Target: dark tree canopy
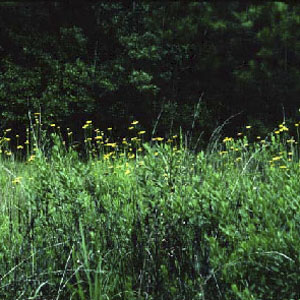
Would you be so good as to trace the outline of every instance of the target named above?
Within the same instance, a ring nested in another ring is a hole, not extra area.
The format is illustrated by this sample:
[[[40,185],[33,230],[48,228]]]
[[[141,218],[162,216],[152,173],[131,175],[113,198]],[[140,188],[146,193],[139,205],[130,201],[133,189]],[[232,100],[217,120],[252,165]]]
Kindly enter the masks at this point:
[[[101,126],[113,126],[121,132],[125,123],[137,118],[150,133],[160,115],[157,129],[162,135],[178,131],[180,127],[184,130],[190,130],[192,122],[196,131],[204,131],[207,136],[217,126],[230,116],[242,112],[226,130],[237,132],[238,127],[250,123],[258,126],[262,132],[282,118],[284,112],[286,119],[295,119],[299,106],[300,69],[299,65],[300,5],[281,2],[194,2],[190,3],[133,1],[129,2],[42,1],[33,2],[8,1],[0,3],[0,101],[1,127],[22,126],[28,123],[28,111],[42,113],[44,123],[59,122],[67,126],[80,126],[80,121],[92,118]],[[202,93],[202,102],[196,106]]]

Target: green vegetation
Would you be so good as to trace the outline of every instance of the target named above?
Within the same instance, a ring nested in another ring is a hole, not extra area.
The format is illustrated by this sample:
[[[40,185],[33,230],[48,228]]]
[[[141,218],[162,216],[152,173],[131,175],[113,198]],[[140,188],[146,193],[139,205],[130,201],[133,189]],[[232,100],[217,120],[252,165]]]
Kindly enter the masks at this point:
[[[104,300],[159,299],[300,300],[300,208],[299,117],[300,7],[299,3],[267,2],[207,2],[91,1],[78,0],[74,1],[0,1],[0,299],[45,299]],[[273,131],[275,121],[283,119],[282,123]]]
[[[296,120],[299,101],[300,61],[300,6],[298,2],[244,1],[223,2],[205,1],[186,3],[167,1],[156,2],[140,1],[125,2],[119,1],[92,2],[77,0],[73,1],[9,1],[4,5],[0,3],[0,128],[24,128],[28,121],[28,111],[42,113],[44,123],[57,123],[78,133],[77,121],[92,119],[103,128],[110,126],[120,135],[124,135],[124,124],[136,118],[143,123],[147,131],[151,132],[158,118],[157,131],[159,135],[178,134],[180,126],[185,133],[190,129],[194,119],[194,109],[201,96],[202,100],[198,108],[199,113],[194,125],[194,131],[204,131],[203,140],[207,142],[210,132],[230,116],[240,113],[226,129],[228,136],[247,124],[260,126],[260,136],[273,129],[275,120],[280,120],[283,114],[292,121]]]
[[[6,130],[1,138],[0,183],[0,299],[229,299],[298,299],[300,295],[299,251],[300,247],[300,189],[299,136],[291,137],[285,122],[266,137],[256,137],[254,141],[247,141],[254,129],[249,126],[237,134],[236,138],[215,136],[205,151],[195,152],[188,149],[183,136],[174,136],[166,140],[157,136],[149,142],[143,142],[144,131],[139,130],[137,120],[128,125],[131,136],[118,141],[113,140],[111,128],[103,131],[92,127],[94,123],[88,120],[84,126],[85,138],[84,157],[75,151],[71,132],[67,135],[69,140],[63,141],[59,129],[53,123],[49,130],[52,134],[48,139],[43,131],[35,130],[28,132],[28,142],[23,145],[17,145],[15,153],[10,150],[11,139],[6,137],[10,130]],[[26,159],[18,157],[18,151],[26,151]],[[298,134],[299,122],[294,127]]]

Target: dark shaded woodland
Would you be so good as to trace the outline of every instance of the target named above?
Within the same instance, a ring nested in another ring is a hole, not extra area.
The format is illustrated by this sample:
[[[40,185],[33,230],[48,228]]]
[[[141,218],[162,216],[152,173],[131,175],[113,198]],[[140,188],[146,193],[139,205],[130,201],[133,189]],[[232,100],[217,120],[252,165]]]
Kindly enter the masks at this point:
[[[283,119],[290,121],[296,118],[299,106],[300,58],[300,5],[280,2],[196,2],[192,3],[135,1],[129,2],[42,1],[34,2],[7,1],[0,4],[0,98],[1,128],[13,127],[18,130],[28,124],[28,112],[41,112],[43,124],[58,123],[75,131],[88,119],[94,120],[98,126],[105,128],[111,126],[121,135],[129,122],[135,119],[139,120],[145,130],[150,133],[157,122],[156,131],[162,135],[178,132],[180,127],[185,131],[203,132],[203,138],[207,139],[215,128],[231,116],[238,114],[224,129],[227,134],[235,134],[242,125],[250,124],[256,127],[259,134],[265,133]]]

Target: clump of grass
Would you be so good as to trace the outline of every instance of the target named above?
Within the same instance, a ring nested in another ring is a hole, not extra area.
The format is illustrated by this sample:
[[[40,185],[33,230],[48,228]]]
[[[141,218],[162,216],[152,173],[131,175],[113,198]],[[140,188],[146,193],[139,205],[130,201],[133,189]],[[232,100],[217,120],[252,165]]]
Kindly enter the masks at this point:
[[[232,137],[225,137],[197,153],[189,150],[184,143],[182,137],[153,137],[150,142],[146,142],[146,134],[135,120],[129,126],[129,135],[116,141],[113,136],[113,129],[102,130],[95,128],[92,121],[88,121],[83,125],[84,135],[84,156],[76,150],[81,147],[74,143],[71,131],[67,130],[67,141],[63,140],[60,128],[53,124],[49,129],[52,134],[29,132],[25,144],[17,143],[20,147],[12,151],[7,135],[10,131],[5,131],[0,141],[0,201],[1,214],[0,221],[0,271],[0,296],[4,299],[285,299],[295,299],[300,297],[299,282],[299,197],[300,193],[299,136],[290,136],[287,125],[282,124],[266,137],[257,137],[251,143],[247,137],[250,127]],[[15,153],[26,148],[25,159]]]

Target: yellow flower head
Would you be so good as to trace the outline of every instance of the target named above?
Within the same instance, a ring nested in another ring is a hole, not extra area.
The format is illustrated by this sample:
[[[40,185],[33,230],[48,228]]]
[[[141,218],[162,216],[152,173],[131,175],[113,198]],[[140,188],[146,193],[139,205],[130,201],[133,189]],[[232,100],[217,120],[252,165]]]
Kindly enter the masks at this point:
[[[233,139],[232,137],[226,137],[223,139],[223,143],[229,142],[234,140]]]
[[[12,183],[15,184],[19,184],[21,181],[22,177],[16,177],[13,181],[12,179]]]
[[[140,122],[136,120],[134,121],[130,124],[135,125],[139,123]]]
[[[223,155],[228,153],[228,151],[222,151],[218,153],[221,155]]]
[[[105,144],[105,146],[114,148],[117,147],[117,143],[109,143]]]
[[[128,155],[128,158],[131,159],[135,158],[135,154],[133,153],[132,153]]]
[[[31,155],[28,160],[28,162],[30,162],[34,160],[35,159],[35,155]]]
[[[157,138],[152,138],[153,141],[162,141],[165,139],[161,137],[155,137]]]

